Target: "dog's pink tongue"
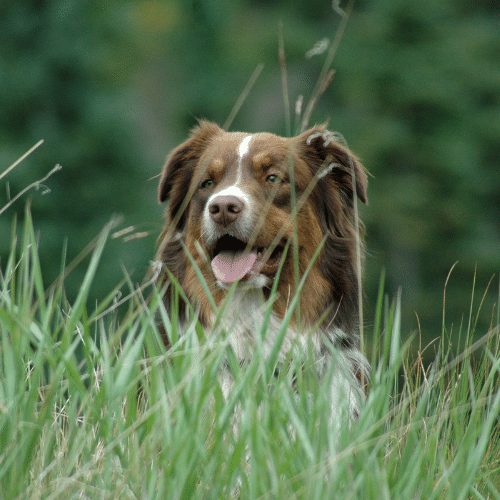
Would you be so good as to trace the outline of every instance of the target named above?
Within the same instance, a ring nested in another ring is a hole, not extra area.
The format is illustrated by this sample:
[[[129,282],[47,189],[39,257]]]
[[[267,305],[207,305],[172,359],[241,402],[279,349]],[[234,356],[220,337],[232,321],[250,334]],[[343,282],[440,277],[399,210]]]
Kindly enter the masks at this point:
[[[257,258],[256,252],[235,252],[221,252],[215,256],[211,262],[211,266],[215,276],[218,280],[224,283],[231,283],[241,279],[251,270]]]

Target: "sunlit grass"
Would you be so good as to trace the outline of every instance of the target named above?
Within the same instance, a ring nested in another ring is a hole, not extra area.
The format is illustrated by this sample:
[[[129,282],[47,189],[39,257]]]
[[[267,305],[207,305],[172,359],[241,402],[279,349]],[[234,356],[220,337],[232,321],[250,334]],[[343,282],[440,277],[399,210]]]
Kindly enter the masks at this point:
[[[273,363],[257,349],[249,365],[240,368],[223,335],[208,338],[194,319],[184,335],[179,335],[176,313],[167,314],[156,291],[130,287],[130,295],[119,312],[115,306],[117,290],[91,309],[86,303],[93,281],[98,279],[98,264],[111,228],[106,228],[98,239],[78,296],[70,304],[65,297],[63,280],[47,288],[38,259],[37,242],[28,212],[18,239],[13,232],[11,256],[0,268],[0,498],[222,498],[239,495],[243,498],[498,498],[498,435],[495,426],[500,403],[498,392],[498,318],[493,329],[473,341],[469,331],[466,351],[454,358],[444,333],[433,365],[424,367],[419,356],[410,355],[409,343],[399,323],[400,304],[383,298],[382,286],[371,328],[365,329],[365,336],[373,341],[372,379],[367,401],[357,421],[332,424],[329,416],[330,376],[319,380],[305,358],[287,360],[276,374]],[[220,372],[229,369],[235,381],[228,399],[221,394]],[[160,317],[167,326],[173,344],[167,352],[156,327]]]

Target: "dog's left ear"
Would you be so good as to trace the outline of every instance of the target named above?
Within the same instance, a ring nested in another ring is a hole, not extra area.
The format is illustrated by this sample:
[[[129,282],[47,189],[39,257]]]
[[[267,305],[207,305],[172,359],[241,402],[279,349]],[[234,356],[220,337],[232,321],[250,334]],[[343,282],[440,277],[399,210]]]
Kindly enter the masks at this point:
[[[367,175],[365,169],[357,157],[351,152],[349,148],[338,141],[339,137],[322,126],[317,126],[308,130],[297,137],[299,144],[300,154],[313,171],[314,175],[321,177],[328,175],[330,179],[334,180],[339,189],[352,200],[355,185],[356,197],[364,203],[367,203]]]

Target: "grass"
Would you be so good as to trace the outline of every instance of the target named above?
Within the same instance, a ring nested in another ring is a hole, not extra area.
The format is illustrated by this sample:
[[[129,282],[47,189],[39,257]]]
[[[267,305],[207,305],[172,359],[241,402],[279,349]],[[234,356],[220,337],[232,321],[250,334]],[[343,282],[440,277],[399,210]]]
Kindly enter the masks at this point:
[[[498,309],[488,332],[474,331],[483,301],[471,299],[467,325],[452,333],[444,315],[435,357],[431,366],[423,366],[423,348],[415,352],[401,330],[399,297],[393,303],[383,294],[383,279],[370,328],[365,325],[364,337],[370,345],[372,372],[368,398],[356,421],[331,422],[329,415],[333,368],[319,380],[307,352],[282,363],[276,372],[277,354],[284,335],[279,335],[269,357],[263,355],[260,342],[249,364],[241,367],[227,344],[227,332],[207,336],[194,317],[181,337],[175,309],[168,315],[156,290],[147,284],[137,288],[126,278],[129,289],[124,297],[119,286],[91,308],[87,302],[98,272],[99,260],[113,227],[111,223],[92,244],[93,253],[78,295],[71,303],[65,295],[64,280],[87,252],[86,248],[76,262],[62,266],[60,278],[50,285],[43,281],[33,224],[28,210],[23,227],[12,232],[10,257],[0,265],[0,499],[115,498],[375,498],[499,498],[499,449],[497,424],[500,402],[498,384],[500,323]],[[352,7],[349,2],[312,94],[302,110],[303,98],[296,100],[294,120],[291,115],[283,37],[279,49],[287,132],[306,130],[317,102],[334,77],[332,64]],[[262,71],[258,65],[224,125],[228,128]],[[220,372],[229,369],[235,382],[227,399],[222,396]],[[23,194],[60,169],[56,166],[43,179],[31,184],[0,209],[2,214]],[[159,318],[167,327],[172,345],[166,351],[158,331]],[[465,338],[464,352],[454,355],[452,337]],[[40,145],[41,141],[0,175],[1,180]],[[260,341],[266,336],[265,326],[257,335]]]
[[[13,231],[11,255],[0,271],[0,498],[30,498],[266,498],[498,498],[498,412],[499,324],[497,315],[490,331],[473,337],[474,321],[460,334],[466,338],[466,351],[454,358],[449,347],[445,323],[434,363],[424,368],[419,352],[413,357],[399,325],[399,303],[384,299],[382,285],[371,329],[365,328],[365,336],[372,339],[372,378],[368,399],[357,421],[331,424],[328,415],[330,377],[319,380],[304,358],[286,361],[277,374],[258,348],[249,366],[236,364],[223,334],[208,338],[194,320],[184,337],[178,335],[176,314],[167,315],[155,290],[130,286],[130,294],[118,312],[118,288],[90,309],[87,300],[111,226],[98,237],[79,294],[71,304],[66,300],[63,278],[47,288],[39,263],[34,229],[28,211],[21,231]],[[223,398],[218,375],[223,365],[229,365],[235,383],[227,400]],[[167,324],[174,345],[167,351],[163,346],[157,328],[158,316]]]

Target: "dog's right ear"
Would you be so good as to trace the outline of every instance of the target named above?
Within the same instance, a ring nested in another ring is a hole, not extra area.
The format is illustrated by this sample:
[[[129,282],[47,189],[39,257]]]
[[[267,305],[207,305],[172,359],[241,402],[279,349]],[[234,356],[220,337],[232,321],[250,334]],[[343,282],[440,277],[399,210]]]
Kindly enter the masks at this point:
[[[190,179],[190,175],[210,139],[223,131],[218,125],[212,122],[201,120],[196,127],[192,129],[189,139],[174,149],[169,155],[163,168],[158,190],[159,201],[163,202],[171,196],[171,192],[173,188],[179,181],[182,177]]]
[[[168,156],[162,172],[158,190],[158,196],[160,203],[169,200],[168,212],[170,220],[174,220],[184,201],[189,192],[189,187],[193,172],[203,152],[212,138],[223,131],[217,124],[202,120],[198,124],[191,132],[189,139],[174,149]],[[181,214],[177,223],[178,228],[181,229],[184,224],[184,216]]]

